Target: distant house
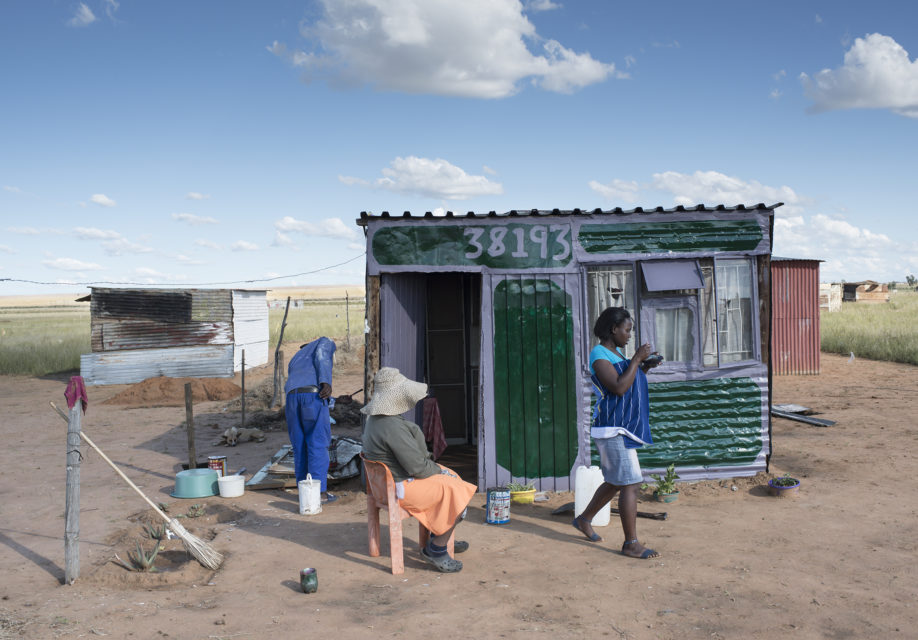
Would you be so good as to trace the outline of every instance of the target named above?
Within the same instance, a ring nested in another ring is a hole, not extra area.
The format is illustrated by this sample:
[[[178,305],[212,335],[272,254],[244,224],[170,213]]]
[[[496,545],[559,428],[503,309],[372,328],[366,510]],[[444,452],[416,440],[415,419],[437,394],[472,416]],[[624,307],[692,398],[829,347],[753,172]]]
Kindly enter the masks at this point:
[[[81,355],[81,374],[87,384],[94,385],[135,383],[152,377],[231,377],[242,368],[242,355],[244,350],[246,368],[268,362],[268,311],[265,290],[217,289],[122,289],[93,287],[88,298],[91,303],[91,353]]]
[[[842,285],[839,283],[820,283],[819,288],[819,306],[820,310],[825,310],[832,312],[841,310],[842,294]]]
[[[820,370],[820,299],[819,266],[820,260],[787,258],[772,256],[770,265],[771,271],[772,320],[771,343],[772,373],[779,375],[819,374]]]
[[[889,294],[888,285],[875,282],[870,280],[860,282],[848,283],[842,283],[843,291],[843,301],[848,302],[871,303],[889,303]]]

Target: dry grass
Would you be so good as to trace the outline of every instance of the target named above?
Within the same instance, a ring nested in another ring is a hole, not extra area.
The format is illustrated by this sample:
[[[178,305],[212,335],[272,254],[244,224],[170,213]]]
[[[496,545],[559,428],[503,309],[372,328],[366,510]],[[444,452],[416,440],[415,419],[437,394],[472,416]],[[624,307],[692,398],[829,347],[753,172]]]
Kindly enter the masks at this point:
[[[911,291],[895,290],[890,293],[890,303],[884,304],[844,303],[841,310],[836,312],[823,311],[820,316],[821,346],[822,351],[847,355],[853,352],[856,357],[918,365],[918,293]]]

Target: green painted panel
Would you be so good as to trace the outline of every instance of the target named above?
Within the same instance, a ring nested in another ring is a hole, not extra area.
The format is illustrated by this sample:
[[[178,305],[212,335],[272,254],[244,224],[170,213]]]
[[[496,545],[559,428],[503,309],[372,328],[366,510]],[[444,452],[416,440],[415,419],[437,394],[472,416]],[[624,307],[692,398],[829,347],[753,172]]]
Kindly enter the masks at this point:
[[[602,224],[588,224],[582,226],[578,235],[578,241],[588,254],[612,254],[711,251],[750,251],[755,249],[764,237],[756,219],[737,220],[708,220],[642,223]]]
[[[674,462],[677,466],[694,466],[711,467],[752,464],[762,449],[762,399],[760,387],[748,377],[650,384],[650,418],[654,444],[637,450],[642,468],[663,468]],[[591,464],[599,464],[598,454],[591,440]]]
[[[486,266],[494,268],[558,268],[569,264],[572,258],[570,224],[535,224],[509,223],[490,225],[478,225],[388,226],[375,231],[372,242],[373,255],[380,265],[466,266]]]
[[[515,477],[539,478],[568,476],[577,455],[577,425],[574,389],[576,370],[573,354],[573,315],[571,295],[549,279],[513,278],[501,281],[495,288],[493,296],[494,332],[495,442],[497,461]]]

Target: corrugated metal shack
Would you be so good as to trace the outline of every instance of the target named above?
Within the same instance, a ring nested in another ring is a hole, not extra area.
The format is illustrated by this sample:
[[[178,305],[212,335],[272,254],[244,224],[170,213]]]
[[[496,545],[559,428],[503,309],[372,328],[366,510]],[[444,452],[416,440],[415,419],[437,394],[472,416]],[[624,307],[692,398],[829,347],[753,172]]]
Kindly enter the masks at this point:
[[[181,377],[231,377],[241,369],[242,350],[245,349],[246,369],[268,362],[268,311],[265,290],[215,289],[119,289],[93,287],[91,291],[91,353],[81,355],[81,374],[86,382],[93,385],[135,383],[156,376]]]
[[[889,303],[889,294],[888,285],[868,280],[867,281],[848,283],[842,283],[843,291],[843,302],[874,303]]]
[[[819,308],[832,312],[840,311],[842,300],[842,285],[839,283],[820,283],[819,288]]]
[[[772,256],[771,261],[772,291],[772,367],[773,374],[783,375],[820,374],[820,306],[819,259],[798,259]]]
[[[667,360],[650,374],[652,422],[655,444],[638,453],[647,475],[674,462],[685,479],[752,475],[765,468],[770,450],[770,339],[770,259],[774,211],[778,205],[617,210],[539,210],[437,217],[362,213],[358,222],[367,238],[367,380],[381,366],[396,366],[409,377],[427,382],[438,401],[449,446],[475,449],[479,489],[520,480],[533,481],[543,490],[569,490],[575,468],[593,460],[589,430],[592,396],[586,357],[595,343],[591,327],[605,306],[626,306],[635,318],[635,345],[648,340]]]

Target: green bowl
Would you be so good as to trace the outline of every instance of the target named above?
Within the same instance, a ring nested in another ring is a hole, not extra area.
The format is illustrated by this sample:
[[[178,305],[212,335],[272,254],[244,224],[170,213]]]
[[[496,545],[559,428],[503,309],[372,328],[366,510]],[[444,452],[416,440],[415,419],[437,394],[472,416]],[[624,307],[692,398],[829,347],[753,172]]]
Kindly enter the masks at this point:
[[[190,469],[181,471],[176,474],[175,488],[171,496],[177,498],[197,498],[213,496],[217,495],[219,491],[218,484],[218,475],[216,470],[207,468],[209,469]]]

